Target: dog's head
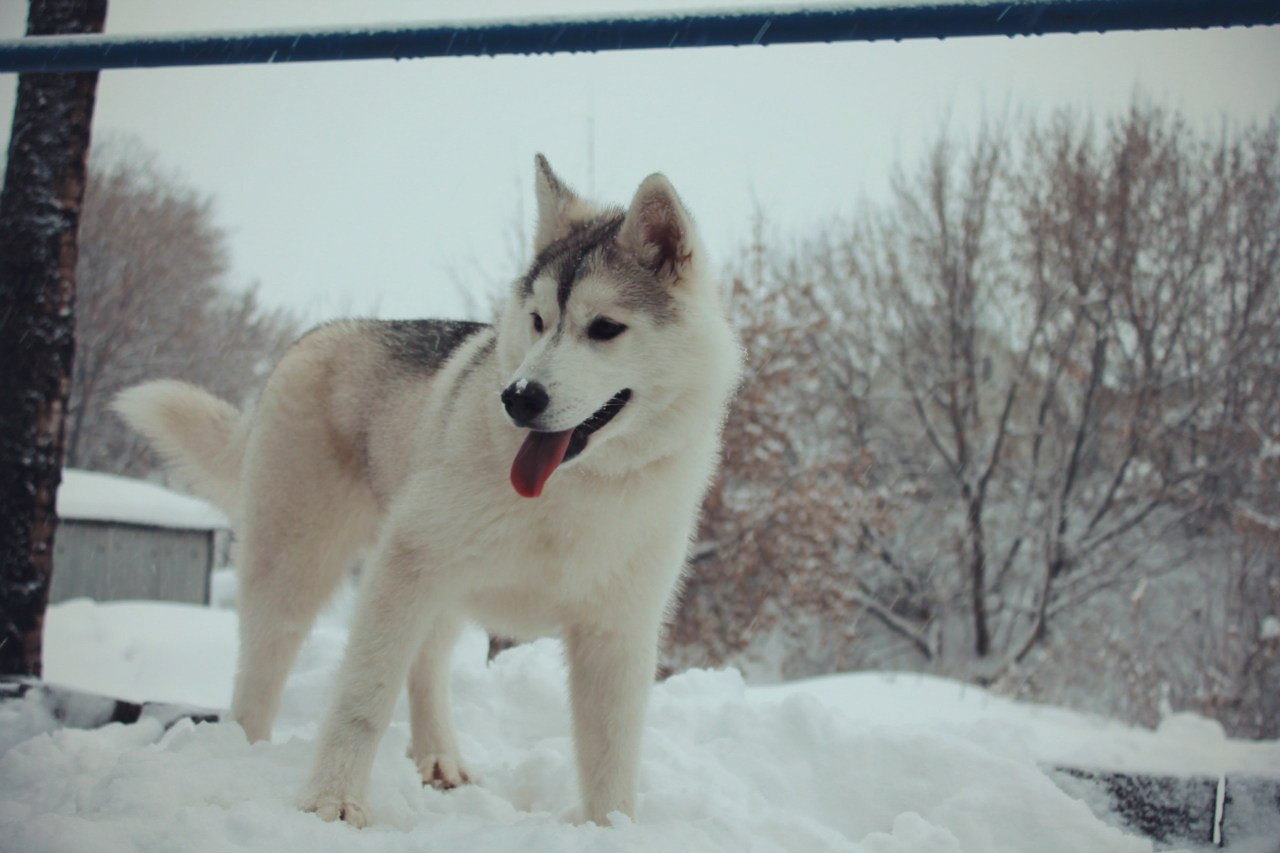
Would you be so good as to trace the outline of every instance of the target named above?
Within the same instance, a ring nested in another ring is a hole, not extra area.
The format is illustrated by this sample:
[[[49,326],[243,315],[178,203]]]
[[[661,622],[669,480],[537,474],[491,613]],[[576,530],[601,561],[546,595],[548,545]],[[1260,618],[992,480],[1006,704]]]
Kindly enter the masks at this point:
[[[535,158],[538,213],[534,260],[511,294],[501,322],[499,358],[509,380],[499,399],[513,428],[529,431],[514,460],[510,478],[520,494],[535,498],[558,466],[582,458],[582,464],[616,472],[670,452],[677,432],[692,428],[684,413],[690,396],[716,398],[713,413],[725,395],[725,358],[736,365],[737,351],[691,219],[668,179],[652,174],[641,183],[628,209],[597,207],[581,199],[554,174],[544,157]],[[624,454],[606,465],[599,451],[608,443]]]

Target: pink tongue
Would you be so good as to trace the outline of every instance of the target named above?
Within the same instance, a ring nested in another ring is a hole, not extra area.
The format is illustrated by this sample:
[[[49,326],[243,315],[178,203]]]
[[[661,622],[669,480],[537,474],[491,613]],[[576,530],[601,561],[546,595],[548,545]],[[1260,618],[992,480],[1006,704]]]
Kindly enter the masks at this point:
[[[516,455],[511,469],[510,478],[515,489],[522,497],[533,498],[540,495],[546,481],[563,460],[572,436],[572,429],[560,432],[529,432]]]

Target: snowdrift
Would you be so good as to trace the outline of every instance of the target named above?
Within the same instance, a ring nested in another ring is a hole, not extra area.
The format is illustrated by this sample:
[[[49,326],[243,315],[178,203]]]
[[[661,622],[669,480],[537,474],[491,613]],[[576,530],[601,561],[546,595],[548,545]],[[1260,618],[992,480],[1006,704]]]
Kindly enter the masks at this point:
[[[449,793],[422,787],[405,752],[409,736],[404,698],[376,759],[369,801],[376,823],[365,831],[323,822],[295,807],[345,635],[342,601],[317,624],[289,683],[274,742],[249,746],[235,725],[179,723],[167,731],[152,720],[89,731],[58,729],[36,701],[0,704],[0,849],[7,851],[305,850],[310,851],[843,851],[847,853],[1047,853],[1152,851],[1152,843],[1110,826],[1057,787],[1041,766],[1060,761],[1123,768],[1269,772],[1280,766],[1280,743],[1234,743],[1209,721],[1179,717],[1155,733],[1058,709],[1021,705],[954,682],[914,676],[855,675],[770,687],[747,687],[735,671],[691,671],[656,686],[646,729],[637,822],[618,815],[612,828],[579,824],[564,667],[558,642],[544,641],[511,649],[486,666],[483,635],[468,635],[454,657],[454,702],[463,752],[478,783]],[[235,662],[235,615],[230,611],[169,604],[74,601],[50,609],[45,673],[50,681],[127,698],[226,707]],[[1237,851],[1274,849],[1267,838],[1237,839]]]

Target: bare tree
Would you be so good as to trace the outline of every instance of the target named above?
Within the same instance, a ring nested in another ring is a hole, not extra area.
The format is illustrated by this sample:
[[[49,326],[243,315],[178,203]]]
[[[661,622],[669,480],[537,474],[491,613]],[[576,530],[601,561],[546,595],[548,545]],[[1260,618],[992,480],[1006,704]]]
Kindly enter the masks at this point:
[[[1259,140],[1204,143],[1180,120],[1151,107],[1136,107],[1101,133],[1065,114],[1028,133],[1020,146],[985,135],[959,160],[941,143],[914,183],[899,183],[895,211],[848,243],[850,274],[882,309],[880,360],[890,378],[887,395],[902,394],[925,450],[925,470],[941,472],[936,485],[956,502],[955,570],[942,598],[963,593],[968,614],[965,639],[976,661],[968,670],[983,679],[999,676],[1044,641],[1052,618],[1152,567],[1145,565],[1143,544],[1205,509],[1208,483],[1250,481],[1230,471],[1241,455],[1186,450],[1223,388],[1217,376],[1252,385],[1264,377],[1209,341],[1257,339],[1230,319],[1232,243],[1223,230],[1236,219],[1272,221],[1277,195],[1246,192],[1223,171],[1228,163],[1269,157]],[[1258,289],[1275,280],[1275,263],[1265,270],[1254,264]],[[1222,318],[1209,335],[1194,331],[1210,317]],[[894,549],[868,535],[868,547],[882,553]]]
[[[1280,538],[1273,460],[1280,459],[1277,393],[1280,364],[1280,122],[1205,135],[1158,107],[1137,105],[1105,126],[1065,113],[1015,132],[983,131],[967,146],[941,139],[916,170],[895,177],[891,202],[788,252],[768,251],[759,239],[740,275],[738,311],[749,353],[748,380],[731,416],[724,473],[709,502],[704,547],[673,635],[677,647],[713,646],[711,659],[740,658],[779,624],[821,624],[825,638],[845,645],[824,668],[875,665],[929,669],[1042,695],[1073,680],[1045,670],[1104,635],[1080,633],[1103,613],[1123,619],[1137,584],[1148,582],[1141,614],[1168,629],[1176,617],[1175,587],[1206,576],[1205,552],[1233,553],[1244,539]],[[1246,631],[1208,654],[1238,685],[1259,672],[1276,681],[1263,631]],[[1269,556],[1224,565],[1256,623],[1266,615]],[[1189,703],[1191,672],[1154,690]],[[1259,707],[1255,690],[1217,693],[1239,697],[1241,721]],[[1128,650],[1152,632],[1111,633]]]

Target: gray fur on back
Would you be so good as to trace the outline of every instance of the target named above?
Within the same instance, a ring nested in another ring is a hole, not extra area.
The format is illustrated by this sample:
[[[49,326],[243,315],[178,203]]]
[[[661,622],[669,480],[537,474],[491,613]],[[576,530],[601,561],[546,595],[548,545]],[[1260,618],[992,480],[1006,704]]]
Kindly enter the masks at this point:
[[[489,328],[488,324],[466,321],[420,319],[411,320],[373,321],[376,334],[387,350],[392,359],[400,365],[416,371],[433,372],[439,369],[459,346],[469,338],[482,330]]]

